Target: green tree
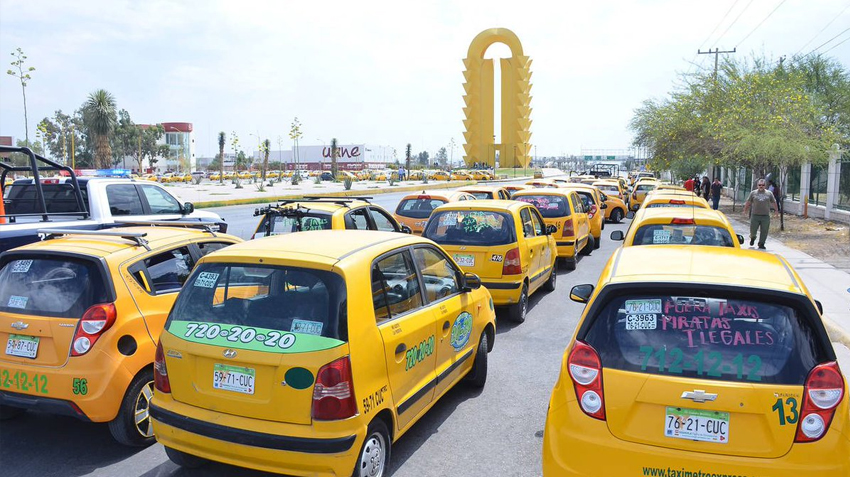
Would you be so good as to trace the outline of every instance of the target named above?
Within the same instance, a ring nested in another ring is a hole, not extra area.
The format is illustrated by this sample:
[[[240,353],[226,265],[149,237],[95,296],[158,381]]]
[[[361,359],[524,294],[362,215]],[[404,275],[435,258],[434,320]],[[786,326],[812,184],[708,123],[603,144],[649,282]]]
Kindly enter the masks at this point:
[[[10,54],[16,59],[11,64],[17,71],[10,69],[6,71],[8,75],[18,78],[21,84],[23,100],[25,123],[25,147],[29,147],[28,124],[28,119],[26,95],[26,88],[31,77],[30,73],[36,70],[34,67],[25,67],[25,64],[27,57],[19,46],[16,50]]]
[[[222,131],[218,133],[219,157],[219,167],[218,165],[219,173],[219,180],[220,184],[223,184],[224,178],[224,150],[226,138],[226,133]]]
[[[110,168],[112,153],[109,139],[117,124],[116,111],[116,103],[112,94],[105,90],[99,89],[90,94],[83,108],[83,116],[88,135],[92,137],[95,144],[95,152],[94,157],[95,167],[101,169]]]
[[[153,168],[158,161],[159,157],[169,158],[171,152],[169,146],[157,143],[165,133],[164,127],[160,124],[148,126],[138,125],[134,125],[136,132],[134,136],[135,142],[130,144],[127,154],[133,158],[139,171],[143,171],[144,162],[147,158],[150,167]]]
[[[429,163],[429,159],[430,157],[428,152],[426,151],[421,151],[417,156],[417,161],[421,166],[426,167]]]
[[[412,146],[409,142],[406,146],[405,151],[406,162],[405,163],[405,170],[408,171],[410,170],[410,165],[412,150]]]
[[[447,150],[445,147],[441,147],[438,151],[435,157],[435,160],[440,164],[444,166],[448,161],[448,155]],[[425,167],[427,167],[427,163],[426,162]]]
[[[295,117],[291,125],[291,129],[289,135],[291,140],[293,140],[293,160],[296,165],[295,169],[298,169],[297,165],[299,164],[300,156],[299,158],[298,144],[300,139],[303,135],[301,128],[301,124],[297,117]]]
[[[338,172],[337,160],[339,153],[338,142],[337,138],[332,138],[330,143],[331,155],[331,168],[334,181],[336,181]]]
[[[265,139],[262,144],[262,148],[261,150],[263,154],[264,159],[263,160],[262,173],[261,186],[262,188],[262,184],[265,184],[268,167],[269,163],[270,143],[270,139]]]

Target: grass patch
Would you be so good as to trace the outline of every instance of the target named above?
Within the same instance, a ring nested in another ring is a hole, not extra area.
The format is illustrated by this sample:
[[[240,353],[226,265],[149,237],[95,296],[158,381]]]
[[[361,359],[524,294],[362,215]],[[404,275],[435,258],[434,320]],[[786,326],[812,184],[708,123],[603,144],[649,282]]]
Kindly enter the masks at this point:
[[[535,169],[531,167],[527,168],[502,168],[496,169],[495,175],[500,176],[505,175],[509,177],[524,177],[533,176]]]

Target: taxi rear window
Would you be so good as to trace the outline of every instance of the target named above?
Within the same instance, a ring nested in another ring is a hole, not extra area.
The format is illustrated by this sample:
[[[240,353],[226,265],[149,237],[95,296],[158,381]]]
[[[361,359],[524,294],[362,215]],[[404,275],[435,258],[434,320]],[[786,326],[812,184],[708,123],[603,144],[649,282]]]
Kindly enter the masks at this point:
[[[200,264],[181,290],[166,324],[166,329],[170,330],[174,322],[202,322],[208,326],[217,325],[227,333],[238,327],[240,336],[245,329],[266,330],[265,333],[255,331],[254,340],[259,336],[272,334],[268,330],[316,335],[346,341],[347,337],[346,289],[344,279],[339,275],[331,272],[297,267],[244,265],[217,263]]]
[[[95,304],[108,302],[107,287],[99,267],[94,262],[83,259],[63,257],[16,256],[11,259],[5,259],[0,270],[0,312],[63,318],[80,318],[88,308]]]
[[[732,237],[726,229],[718,227],[702,225],[662,224],[643,225],[637,229],[632,245],[680,244],[734,247]]]
[[[273,213],[267,214],[263,221],[258,235],[267,236],[282,235],[300,231],[327,230],[332,228],[332,219],[331,214],[317,211],[307,212],[298,211],[297,213],[291,213],[283,214]]]
[[[804,383],[810,369],[820,361],[822,354],[812,329],[794,308],[774,303],[770,300],[727,298],[716,292],[714,296],[635,295],[621,296],[610,299],[597,315],[584,340],[599,352],[603,367],[634,372],[701,379],[756,383],[798,385]]]
[[[655,202],[646,206],[646,208],[658,208],[665,207],[663,208],[680,207],[688,207],[695,208],[693,207],[702,208],[693,203],[681,203],[659,202]]]
[[[395,213],[403,217],[423,219],[429,217],[432,210],[439,206],[445,204],[444,200],[433,198],[411,198],[400,201]]]
[[[477,199],[484,199],[484,200],[488,199],[492,199],[492,193],[490,192],[467,192],[472,195]]]
[[[438,212],[431,216],[424,232],[423,236],[430,239],[439,244],[452,245],[473,245],[478,246],[503,245],[516,242],[516,235],[512,217],[506,213],[491,211],[450,210]]]
[[[658,186],[654,185],[640,184],[636,187],[636,191],[642,192],[646,192],[652,190],[653,190]]]
[[[515,200],[530,203],[536,206],[543,217],[548,218],[570,216],[570,210],[567,203],[567,198],[563,196],[553,195],[544,195],[524,195],[515,197]]]

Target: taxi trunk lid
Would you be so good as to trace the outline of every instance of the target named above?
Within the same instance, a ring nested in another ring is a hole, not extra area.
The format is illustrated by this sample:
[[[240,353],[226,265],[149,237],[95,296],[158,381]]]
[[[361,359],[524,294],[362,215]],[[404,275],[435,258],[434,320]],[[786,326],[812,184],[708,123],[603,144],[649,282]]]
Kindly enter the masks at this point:
[[[494,247],[459,246],[444,245],[442,247],[464,271],[474,273],[484,280],[502,278],[503,263],[506,254],[511,247],[507,246]]]

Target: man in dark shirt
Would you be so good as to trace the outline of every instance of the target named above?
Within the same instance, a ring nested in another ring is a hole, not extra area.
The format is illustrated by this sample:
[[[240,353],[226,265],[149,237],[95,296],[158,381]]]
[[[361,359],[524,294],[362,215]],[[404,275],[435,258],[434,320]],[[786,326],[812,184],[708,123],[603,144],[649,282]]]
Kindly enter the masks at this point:
[[[719,204],[722,188],[723,186],[719,178],[715,177],[713,183],[711,184],[710,191],[712,203],[712,207],[715,211],[719,209]]]

